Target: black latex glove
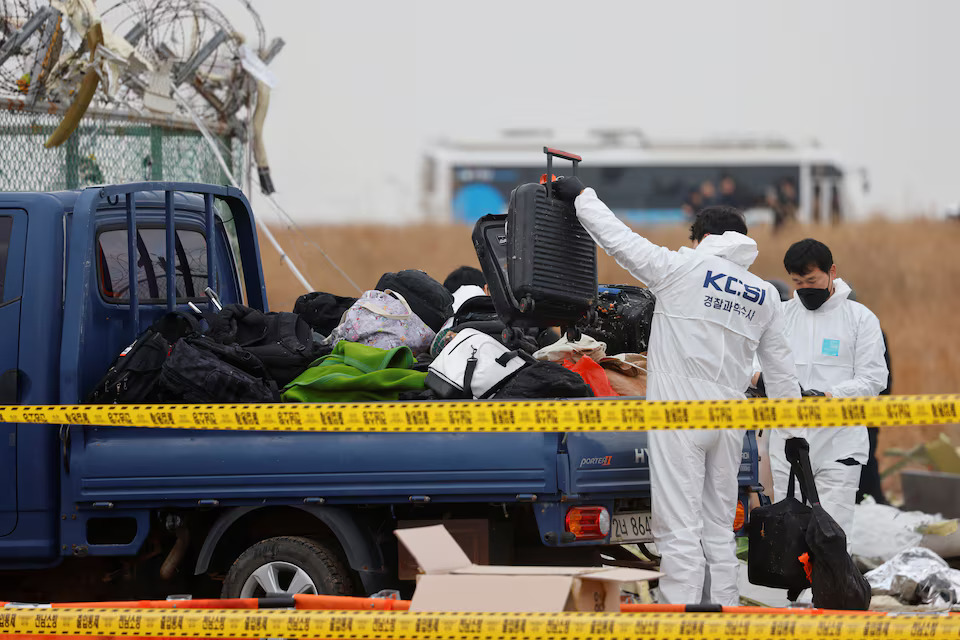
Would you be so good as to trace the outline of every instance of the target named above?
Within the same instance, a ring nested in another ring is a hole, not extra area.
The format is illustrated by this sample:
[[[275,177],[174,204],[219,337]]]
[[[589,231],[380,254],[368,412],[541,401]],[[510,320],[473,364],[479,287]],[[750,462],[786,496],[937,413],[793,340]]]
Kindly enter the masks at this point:
[[[758,395],[755,397],[766,397],[766,391],[764,381],[761,373],[758,377],[757,383],[756,384],[755,389]]]
[[[552,183],[552,193],[554,198],[573,204],[576,198],[586,187],[579,178],[574,175],[569,177],[561,177]]]
[[[801,397],[820,397],[825,396],[825,393],[821,391],[813,389],[805,389],[801,388]]]

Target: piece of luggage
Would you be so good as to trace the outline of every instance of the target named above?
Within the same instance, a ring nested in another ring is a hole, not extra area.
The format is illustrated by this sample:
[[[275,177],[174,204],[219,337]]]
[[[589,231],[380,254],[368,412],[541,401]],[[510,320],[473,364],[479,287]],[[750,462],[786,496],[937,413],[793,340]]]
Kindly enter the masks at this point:
[[[806,505],[805,501],[818,502],[809,457],[809,444],[803,438],[789,438],[785,444],[785,455],[792,468],[786,498],[775,503],[755,508],[751,512],[748,527],[748,579],[752,584],[788,590],[790,599],[794,601],[802,590],[811,586],[804,565],[798,558],[809,553],[806,536],[811,517],[811,507]],[[795,479],[799,481],[803,501],[795,498]]]
[[[475,329],[499,339],[506,326],[499,316],[491,296],[484,295],[473,297],[463,302],[454,314],[451,329],[455,331],[466,329]]]
[[[98,404],[131,403],[144,403],[156,400],[156,387],[162,366],[168,355],[172,344],[182,337],[200,332],[201,320],[192,314],[184,312],[169,312],[160,318],[119,354],[106,373],[88,395],[87,402]]]
[[[333,345],[342,340],[387,349],[406,345],[416,354],[428,352],[435,337],[435,332],[414,313],[401,294],[391,291],[370,290],[364,293],[344,315],[341,324],[336,327],[327,339],[328,343]]]
[[[471,298],[465,301],[455,313],[450,329],[455,332],[465,329],[475,329],[489,335],[502,342],[511,350],[518,349],[531,354],[541,348],[556,342],[560,337],[552,328],[533,328],[509,330],[499,316],[490,296],[485,295]]]
[[[268,403],[278,401],[279,396],[275,382],[271,380],[266,368],[260,360],[248,350],[236,344],[222,344],[204,335],[179,339],[164,362],[159,376],[157,394],[160,402],[209,404],[214,403]]]
[[[592,390],[579,375],[554,362],[538,361],[523,368],[512,377],[493,395],[494,399],[502,400],[515,399],[567,398],[595,397]]]
[[[300,296],[294,305],[293,312],[301,316],[308,325],[315,331],[325,337],[329,335],[335,327],[339,325],[344,312],[356,302],[356,298],[336,295],[324,292],[312,292]]]
[[[435,332],[439,331],[446,320],[454,315],[453,308],[453,295],[439,282],[420,270],[409,269],[396,272],[389,272],[382,275],[374,289],[382,291],[390,290],[400,293],[409,305],[415,314]]]
[[[646,288],[628,285],[600,285],[598,293],[597,318],[595,322],[583,329],[584,333],[607,344],[607,353],[612,355],[623,353],[643,353],[647,351],[656,300],[654,295]]]
[[[239,304],[228,304],[215,316],[210,318],[208,335],[219,343],[226,345],[235,344],[248,351],[260,361],[271,379],[281,386],[285,385],[306,369],[317,357],[318,346],[314,341],[311,328],[298,314],[289,312],[267,313]]]
[[[470,398],[488,398],[498,390],[515,374],[528,364],[528,360],[523,357],[520,352],[507,349],[504,345],[492,337],[475,329],[463,329],[451,340],[429,366],[425,385],[443,399]]]
[[[544,184],[528,183],[515,188],[511,194],[508,206],[506,233],[507,251],[510,258],[507,263],[507,278],[513,297],[518,304],[514,317],[508,318],[507,323],[514,326],[571,326],[591,312],[597,300],[597,270],[596,245],[577,219],[574,205],[552,197],[552,160],[554,156],[572,161],[574,176],[581,158],[573,154],[544,147],[547,158],[547,171],[544,177]]]

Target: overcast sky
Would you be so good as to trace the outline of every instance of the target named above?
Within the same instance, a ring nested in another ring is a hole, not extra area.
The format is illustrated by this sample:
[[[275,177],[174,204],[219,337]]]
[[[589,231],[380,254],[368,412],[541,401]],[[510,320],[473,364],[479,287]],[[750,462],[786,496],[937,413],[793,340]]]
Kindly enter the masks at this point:
[[[266,143],[273,176],[282,203],[299,220],[343,223],[417,216],[417,194],[421,152],[430,139],[494,133],[502,128],[540,126],[571,130],[605,127],[641,128],[651,138],[693,138],[719,134],[774,134],[800,142],[813,139],[838,152],[850,166],[868,168],[871,188],[867,204],[899,215],[907,211],[933,211],[960,200],[960,115],[956,30],[960,22],[960,2],[941,0],[668,1],[614,0],[527,2],[521,0],[451,1],[365,1],[337,2],[254,0],[269,37],[281,36],[288,44],[270,66],[278,77],[266,124]],[[241,27],[242,6],[227,0],[217,0]],[[268,210],[253,199],[261,216]]]

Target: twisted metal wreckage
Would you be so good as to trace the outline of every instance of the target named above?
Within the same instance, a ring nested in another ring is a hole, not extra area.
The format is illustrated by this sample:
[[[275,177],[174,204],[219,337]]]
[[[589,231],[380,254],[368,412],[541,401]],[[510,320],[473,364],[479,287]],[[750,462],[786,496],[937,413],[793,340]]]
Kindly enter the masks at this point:
[[[290,215],[277,203],[263,138],[263,128],[275,79],[268,66],[285,45],[281,38],[267,39],[263,24],[248,0],[239,0],[256,32],[256,42],[249,42],[218,7],[206,0],[118,0],[101,13],[91,0],[0,0],[0,96],[8,97],[7,108],[38,113],[63,114],[60,123],[45,142],[45,148],[57,147],[71,137],[85,115],[120,116],[152,124],[193,128],[200,131],[232,185],[241,186],[223,158],[222,144],[214,135],[242,141],[252,155],[266,202],[292,227],[300,231]],[[258,217],[258,228],[279,254],[281,261],[308,292],[314,289],[279,244],[270,230]],[[354,288],[358,288],[316,243],[308,240]]]
[[[267,66],[285,45],[280,37],[268,42],[260,18],[247,0],[241,0],[255,26],[258,41],[249,43],[213,3],[195,0],[120,0],[101,13],[91,0],[0,0],[0,93],[21,96],[28,110],[63,111],[61,123],[45,142],[46,148],[58,146],[70,137],[86,113],[126,111],[136,119],[152,121],[201,119],[212,130],[250,142],[262,189],[267,194],[274,192],[263,141],[263,128],[274,79]]]

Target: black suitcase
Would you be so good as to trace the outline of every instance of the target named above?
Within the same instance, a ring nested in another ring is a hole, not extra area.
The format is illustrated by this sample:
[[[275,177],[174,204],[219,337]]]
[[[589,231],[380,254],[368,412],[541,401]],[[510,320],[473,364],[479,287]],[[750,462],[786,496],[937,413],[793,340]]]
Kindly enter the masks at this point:
[[[648,289],[630,285],[599,285],[596,322],[583,329],[584,333],[607,343],[606,352],[611,355],[623,353],[643,353],[647,351],[656,300],[654,295]]]
[[[512,192],[507,215],[485,215],[476,224],[473,233],[473,242],[498,315],[509,329],[565,327],[577,334],[575,325],[588,323],[594,316],[597,291],[596,248],[593,241],[579,223],[572,206],[551,197],[552,188],[548,180],[545,185],[532,183],[521,185]],[[580,157],[544,147],[547,158],[547,176],[552,177],[552,156],[572,159],[575,168]]]
[[[592,314],[597,299],[597,264],[595,243],[578,221],[573,205],[552,197],[552,158],[557,157],[572,161],[574,176],[581,157],[544,146],[547,162],[544,184],[527,183],[513,190],[508,206],[506,236],[508,282],[519,311],[509,323],[514,326],[571,326]]]

